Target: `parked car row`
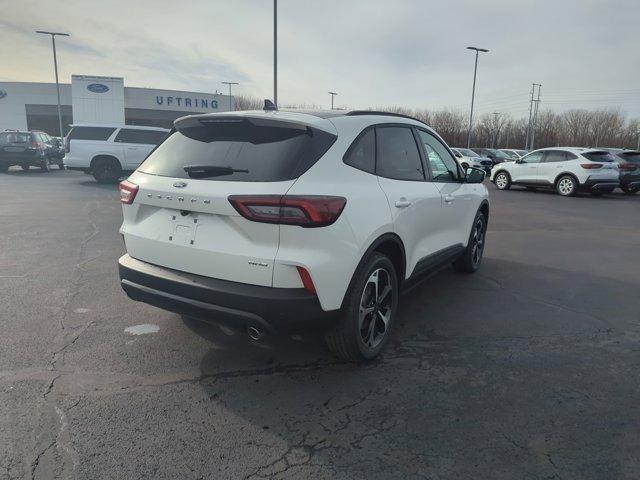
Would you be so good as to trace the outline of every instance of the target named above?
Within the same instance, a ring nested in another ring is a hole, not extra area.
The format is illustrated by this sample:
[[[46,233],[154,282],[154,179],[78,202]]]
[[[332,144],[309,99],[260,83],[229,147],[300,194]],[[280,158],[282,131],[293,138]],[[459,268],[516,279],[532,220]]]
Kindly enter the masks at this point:
[[[61,143],[59,139],[51,137],[47,133],[39,131],[31,131],[7,130],[0,133],[0,172],[6,172],[10,166],[20,166],[23,170],[27,170],[32,166],[39,168],[44,171],[48,171],[50,166],[54,164],[63,170],[64,166],[63,160],[64,152]]]
[[[572,147],[551,147],[534,151],[517,160],[501,163],[492,169],[490,178],[499,190],[506,190],[515,185],[520,185],[532,190],[539,188],[553,188],[560,196],[572,196],[581,190],[596,196],[611,192],[619,186],[626,194],[632,195],[640,190],[640,152],[617,149],[599,149]]]

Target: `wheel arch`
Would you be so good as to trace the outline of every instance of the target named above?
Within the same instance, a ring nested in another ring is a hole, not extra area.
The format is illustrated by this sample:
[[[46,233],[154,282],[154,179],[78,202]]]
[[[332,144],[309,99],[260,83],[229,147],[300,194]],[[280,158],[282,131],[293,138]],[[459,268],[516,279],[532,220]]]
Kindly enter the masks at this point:
[[[558,174],[555,178],[553,184],[554,188],[556,186],[560,178],[567,175],[571,176],[576,182],[578,187],[580,186],[580,182],[577,176],[573,173],[569,171],[565,171],[563,172]]]
[[[404,282],[406,269],[406,255],[404,245],[400,237],[396,234],[391,232],[387,232],[376,238],[365,251],[357,265],[352,275],[347,292],[351,289],[352,283],[357,273],[363,266],[369,256],[374,252],[378,252],[383,254],[389,258],[396,270],[397,278],[399,286]],[[344,307],[346,296],[342,299],[342,307]]]
[[[100,160],[101,159],[106,159],[113,160],[117,163],[121,170],[122,169],[123,169],[122,163],[119,158],[112,154],[105,154],[101,153],[96,155],[91,159],[90,164],[90,168],[93,169],[96,161]]]
[[[478,211],[482,212],[485,216],[488,224],[490,211],[490,207],[489,203],[487,199],[484,199],[481,203],[479,207]]]

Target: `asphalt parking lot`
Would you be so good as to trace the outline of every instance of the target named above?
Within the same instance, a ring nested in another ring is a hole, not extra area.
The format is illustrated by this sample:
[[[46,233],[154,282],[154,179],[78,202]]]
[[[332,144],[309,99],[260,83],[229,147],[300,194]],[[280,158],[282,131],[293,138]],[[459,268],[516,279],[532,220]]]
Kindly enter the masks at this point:
[[[492,208],[484,262],[479,274],[464,276],[447,269],[404,296],[392,344],[379,361],[363,366],[340,363],[330,356],[319,338],[270,339],[257,345],[244,336],[203,324],[183,322],[178,316],[129,300],[118,286],[116,260],[125,251],[117,230],[122,216],[115,187],[95,184],[90,176],[68,171],[36,172],[0,174],[0,433],[0,478],[167,479],[337,478],[342,479],[632,479],[640,476],[640,195],[562,198],[550,192],[499,191],[490,185]],[[150,333],[135,335],[126,329],[145,324]]]

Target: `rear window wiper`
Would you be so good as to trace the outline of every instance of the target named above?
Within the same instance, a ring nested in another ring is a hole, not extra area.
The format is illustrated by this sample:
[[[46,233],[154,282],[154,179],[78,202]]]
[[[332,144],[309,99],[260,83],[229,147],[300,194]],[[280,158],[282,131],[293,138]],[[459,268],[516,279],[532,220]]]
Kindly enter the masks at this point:
[[[229,166],[198,165],[189,165],[183,167],[184,171],[188,174],[190,178],[206,178],[220,176],[230,175],[234,173],[249,173],[249,169],[236,169]]]

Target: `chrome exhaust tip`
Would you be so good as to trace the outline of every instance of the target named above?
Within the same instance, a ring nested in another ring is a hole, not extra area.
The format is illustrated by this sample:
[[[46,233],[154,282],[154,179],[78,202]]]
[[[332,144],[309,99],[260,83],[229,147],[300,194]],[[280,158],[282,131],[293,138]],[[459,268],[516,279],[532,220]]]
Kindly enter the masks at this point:
[[[249,326],[247,329],[247,332],[250,338],[255,341],[260,341],[264,334],[264,331],[260,329],[253,326]]]

